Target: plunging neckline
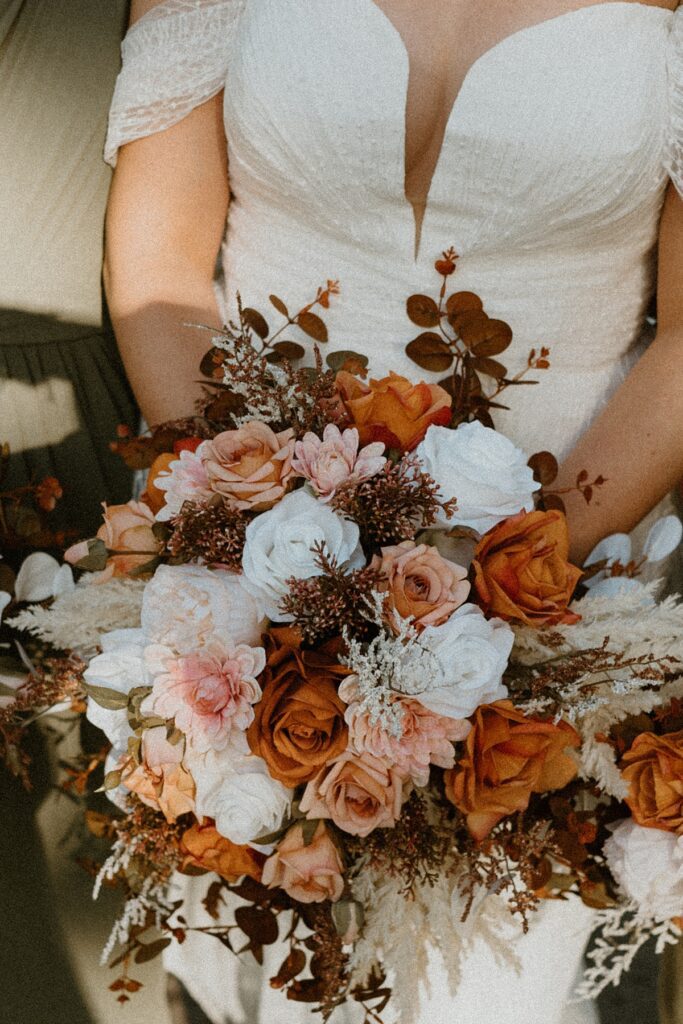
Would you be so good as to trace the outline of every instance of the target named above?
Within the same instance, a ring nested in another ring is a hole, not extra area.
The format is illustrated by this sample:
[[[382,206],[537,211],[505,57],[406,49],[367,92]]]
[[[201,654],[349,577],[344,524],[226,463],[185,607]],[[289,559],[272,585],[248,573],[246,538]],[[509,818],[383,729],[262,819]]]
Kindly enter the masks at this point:
[[[568,10],[522,27],[504,36],[482,51],[470,64],[460,82],[447,116],[443,122],[443,129],[439,143],[437,156],[425,190],[419,204],[413,202],[409,199],[406,191],[408,140],[407,116],[411,65],[410,51],[400,30],[386,12],[381,8],[376,0],[361,0],[370,14],[374,14],[400,48],[403,59],[405,84],[404,92],[403,151],[403,192],[405,200],[412,212],[414,228],[414,263],[419,260],[422,231],[428,208],[433,185],[439,171],[446,137],[453,124],[465,89],[483,66],[509,44],[528,34],[541,31],[562,21],[604,8],[617,9],[633,8],[640,11],[652,11],[662,14],[674,15],[675,10],[656,4],[643,3],[638,0],[604,0]]]

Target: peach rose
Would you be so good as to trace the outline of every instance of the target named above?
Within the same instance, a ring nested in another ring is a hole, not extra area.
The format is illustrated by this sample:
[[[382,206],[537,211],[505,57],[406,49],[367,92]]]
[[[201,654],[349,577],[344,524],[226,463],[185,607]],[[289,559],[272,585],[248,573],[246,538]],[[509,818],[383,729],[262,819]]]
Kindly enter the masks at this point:
[[[629,794],[626,801],[636,822],[642,826],[656,828],[683,835],[683,730],[660,736],[653,733],[644,733],[638,736],[623,757],[622,775],[629,784]]]
[[[303,903],[308,903],[339,900],[344,889],[343,866],[339,852],[324,823],[319,821],[311,842],[305,844],[303,826],[298,822],[290,828],[272,856],[264,864],[262,882],[270,888],[281,888],[293,899]]]
[[[509,815],[527,808],[531,794],[560,789],[569,783],[577,774],[577,765],[566,749],[580,747],[580,738],[577,732],[565,722],[554,723],[525,717],[507,699],[479,707],[473,717],[473,727],[465,742],[465,753],[454,769],[445,774],[446,795],[456,807],[466,815],[468,829],[476,840],[482,841],[498,822]]]
[[[379,380],[370,380],[368,386],[346,371],[339,371],[336,377],[336,386],[346,409],[358,431],[362,445],[378,442],[383,442],[387,448],[402,451],[412,451],[424,437],[431,424],[446,425],[450,424],[452,399],[441,386],[421,382],[413,385],[408,379],[394,373]]]
[[[140,764],[130,761],[122,767],[121,784],[131,792],[135,793],[146,805],[161,811],[169,822],[173,822],[182,815],[194,811],[195,789],[194,779],[182,762],[183,743],[174,744],[168,743],[166,726],[157,726],[143,732]]]
[[[330,818],[342,831],[365,838],[373,829],[392,827],[399,817],[403,800],[403,779],[400,773],[381,760],[367,753],[359,755],[347,750],[332,763],[328,764],[316,778],[308,784],[299,808],[310,818]]]
[[[582,571],[568,562],[569,539],[565,515],[558,510],[522,512],[505,520],[484,535],[476,547],[473,565],[475,573],[474,585],[484,612],[509,620],[518,621],[530,626],[576,622],[581,617],[567,610]]]
[[[161,551],[162,543],[153,534],[154,514],[146,503],[131,500],[123,505],[104,505],[104,522],[97,532],[96,537],[103,541],[110,555],[107,561],[107,566],[97,582],[103,582],[115,576],[124,576],[150,562]]]
[[[348,669],[340,665],[326,649],[300,651],[293,630],[285,628],[271,630],[266,669],[261,676],[262,699],[254,707],[255,717],[246,734],[252,752],[265,760],[271,776],[290,788],[314,778],[319,769],[345,750],[348,731],[344,719],[345,706],[337,692],[338,680],[348,674]]]
[[[246,845],[240,846],[218,833],[213,822],[207,819],[203,824],[196,823],[182,834],[181,851],[185,856],[182,868],[195,867],[216,873],[230,882],[234,882],[246,875],[257,881],[261,880],[263,865],[266,859],[264,854]]]
[[[467,570],[443,558],[436,549],[425,544],[416,545],[413,541],[403,541],[397,545],[381,548],[381,555],[375,555],[369,568],[381,572],[384,578],[378,586],[377,590],[388,595],[385,604],[388,626],[392,626],[394,612],[405,619],[410,619],[418,629],[442,624],[466,600],[471,587],[467,580]]]
[[[254,420],[235,430],[225,431],[202,445],[201,456],[212,489],[223,496],[234,508],[262,511],[271,507],[284,496],[294,475],[292,464],[295,442],[293,429],[288,429],[276,434],[265,423]]]

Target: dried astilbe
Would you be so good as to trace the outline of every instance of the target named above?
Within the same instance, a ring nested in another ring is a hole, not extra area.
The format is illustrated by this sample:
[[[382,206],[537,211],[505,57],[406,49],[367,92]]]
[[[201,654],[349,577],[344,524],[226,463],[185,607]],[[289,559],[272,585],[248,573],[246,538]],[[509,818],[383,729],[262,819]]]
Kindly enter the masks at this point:
[[[199,559],[209,564],[220,563],[239,573],[241,569],[241,561],[249,519],[240,511],[220,500],[206,505],[185,501],[180,512],[171,522],[172,532],[167,541],[167,549],[172,557],[184,561]]]
[[[368,567],[348,572],[339,566],[337,559],[329,555],[323,544],[316,542],[313,547],[316,565],[320,568],[322,575],[302,580],[294,578],[288,580],[289,591],[281,605],[283,613],[293,616],[294,625],[300,629],[304,643],[314,645],[332,636],[341,635],[345,628],[353,637],[366,638],[374,631],[373,623],[368,620],[366,605],[367,596],[379,585],[380,573]]]
[[[433,524],[438,513],[452,514],[457,506],[455,500],[444,502],[440,499],[438,486],[432,478],[420,469],[419,461],[413,456],[407,456],[395,463],[387,462],[380,472],[368,480],[343,485],[337,489],[330,505],[341,515],[356,522],[360,529],[361,541],[365,550],[413,539],[417,532]]]

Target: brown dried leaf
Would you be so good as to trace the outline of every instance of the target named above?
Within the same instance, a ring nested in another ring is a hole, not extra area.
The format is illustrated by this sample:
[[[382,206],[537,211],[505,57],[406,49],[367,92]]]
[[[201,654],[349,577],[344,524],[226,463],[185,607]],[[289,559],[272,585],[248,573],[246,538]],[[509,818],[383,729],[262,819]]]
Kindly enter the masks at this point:
[[[483,310],[483,304],[481,299],[474,293],[467,291],[460,291],[449,296],[446,303],[446,309],[449,315],[458,316],[467,312]]]
[[[544,496],[544,505],[547,510],[557,510],[564,513],[566,511],[565,504],[561,497],[555,494],[549,494]]]
[[[300,313],[296,319],[297,324],[302,331],[319,343],[325,343],[328,339],[328,333],[327,328],[323,320],[315,314],[309,311]]]
[[[289,341],[282,341],[274,344],[272,350],[267,354],[266,358],[269,363],[277,363],[285,360],[292,362],[302,358],[305,354],[305,349],[300,344]]]
[[[284,302],[280,298],[275,295],[271,294],[269,297],[270,302],[279,313],[288,319],[289,319],[289,314],[288,309]]]
[[[532,470],[535,480],[545,487],[553,483],[557,476],[559,469],[558,463],[555,457],[549,451],[541,451],[532,455],[528,461],[528,465]]]
[[[168,937],[163,937],[148,944],[140,944],[135,955],[135,962],[138,964],[146,963],[154,959],[164,951],[171,943],[172,939]]]
[[[512,340],[512,331],[508,324],[500,320],[488,319],[484,332],[484,336],[479,340],[471,343],[472,352],[478,356],[496,356],[508,348]]]
[[[306,955],[301,949],[295,948],[290,952],[281,965],[276,975],[270,979],[271,988],[278,989],[282,988],[295,978],[299,974],[303,971],[306,965]]]
[[[489,316],[482,310],[471,309],[458,314],[450,314],[448,319],[450,324],[458,333],[464,344],[470,347],[479,342],[485,340],[489,322]]]
[[[242,319],[263,341],[269,335],[269,326],[263,315],[253,308],[247,307],[242,310]]]
[[[358,366],[363,370],[367,368],[369,362],[368,357],[349,350],[341,350],[330,353],[325,360],[329,368],[336,372],[343,370],[353,373],[358,373]],[[349,369],[354,365],[357,369]]]
[[[437,334],[433,332],[424,332],[410,342],[406,347],[406,354],[421,368],[431,372],[442,372],[448,370],[453,361],[453,355],[447,343]]]
[[[418,326],[427,328],[437,326],[440,318],[437,304],[431,297],[419,294],[415,294],[408,298],[406,306],[407,314],[410,320]]]
[[[238,906],[235,911],[235,922],[254,945],[268,945],[276,942],[279,935],[279,929],[276,915],[270,910],[254,906]]]
[[[325,994],[325,982],[321,979],[303,979],[305,980],[295,981],[287,990],[287,998],[297,1002],[314,1003],[321,1002]]]
[[[507,373],[506,367],[498,361],[488,357],[482,356],[475,356],[472,360],[471,364],[475,370],[488,376],[500,380],[504,379]]]

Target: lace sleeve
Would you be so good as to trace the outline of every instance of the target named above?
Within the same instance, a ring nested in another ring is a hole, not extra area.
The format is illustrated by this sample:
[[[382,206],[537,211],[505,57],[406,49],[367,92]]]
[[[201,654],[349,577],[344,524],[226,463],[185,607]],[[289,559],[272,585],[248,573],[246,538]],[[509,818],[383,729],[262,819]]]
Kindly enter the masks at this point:
[[[667,58],[669,85],[669,127],[665,153],[665,166],[679,193],[683,196],[683,4],[674,11]]]
[[[152,9],[130,28],[122,43],[122,66],[117,81],[111,106],[104,156],[108,164],[115,165],[119,147],[129,142],[165,129],[178,122],[194,108],[218,93],[225,83],[230,35],[246,0],[166,0]]]

